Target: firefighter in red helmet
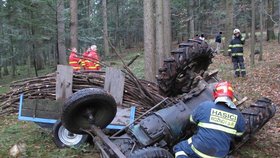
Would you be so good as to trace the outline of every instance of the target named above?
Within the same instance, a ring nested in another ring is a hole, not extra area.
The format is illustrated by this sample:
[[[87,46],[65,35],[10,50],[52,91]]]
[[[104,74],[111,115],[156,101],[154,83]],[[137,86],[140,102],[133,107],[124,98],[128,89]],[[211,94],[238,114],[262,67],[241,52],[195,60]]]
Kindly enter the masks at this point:
[[[213,93],[214,101],[206,101],[197,106],[190,116],[190,121],[194,123],[198,126],[198,130],[196,134],[195,134],[187,140],[181,142],[174,146],[173,150],[176,158],[184,158],[189,157],[193,158],[206,157],[210,158],[217,157],[225,157],[228,153],[230,148],[230,144],[232,140],[236,137],[241,137],[245,129],[245,122],[243,117],[240,111],[236,107],[233,102],[234,97],[233,92],[233,88],[229,82],[220,82],[215,85]]]
[[[71,52],[69,58],[69,65],[72,66],[74,71],[78,71],[82,69],[81,68],[80,64],[82,60],[78,57],[77,52],[77,50],[74,46],[71,50]]]

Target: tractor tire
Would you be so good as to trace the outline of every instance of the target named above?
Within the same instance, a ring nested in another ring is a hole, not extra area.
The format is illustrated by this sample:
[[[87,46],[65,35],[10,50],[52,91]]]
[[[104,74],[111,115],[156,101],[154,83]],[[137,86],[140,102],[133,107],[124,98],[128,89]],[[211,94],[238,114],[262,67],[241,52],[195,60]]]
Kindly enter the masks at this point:
[[[259,99],[254,103],[249,106],[250,107],[246,106],[241,112],[244,118],[245,122],[245,129],[246,129],[243,135],[242,134],[242,139],[238,139],[234,142],[231,145],[231,149],[229,153],[231,153],[235,151],[242,146],[260,130],[275,114],[276,112],[276,105],[269,99],[264,97],[260,99]]]
[[[129,158],[173,158],[173,155],[168,151],[162,148],[156,147],[149,147],[145,148],[137,150],[131,154],[131,155],[127,157]]]
[[[86,143],[89,138],[89,135],[86,134],[84,135],[75,134],[70,132],[63,126],[61,121],[59,120],[54,124],[52,132],[53,137],[53,141],[59,149],[60,148],[71,147],[75,147],[75,148],[79,147],[83,144]]]
[[[65,102],[63,111],[62,116],[62,122],[66,129],[73,133],[80,134],[86,134],[85,130],[90,130],[92,125],[94,125],[102,129],[109,125],[114,118],[116,114],[117,108],[116,103],[113,97],[104,90],[96,88],[87,88],[76,92]]]
[[[160,94],[166,96],[176,96],[183,93],[187,93],[197,85],[199,80],[196,79],[197,76],[202,76],[204,72],[208,69],[208,66],[212,63],[211,59],[215,56],[213,56],[214,51],[207,43],[203,41],[190,40],[186,43],[181,43],[178,49],[171,52],[171,57],[165,59],[163,65],[159,70],[157,78],[158,85]]]

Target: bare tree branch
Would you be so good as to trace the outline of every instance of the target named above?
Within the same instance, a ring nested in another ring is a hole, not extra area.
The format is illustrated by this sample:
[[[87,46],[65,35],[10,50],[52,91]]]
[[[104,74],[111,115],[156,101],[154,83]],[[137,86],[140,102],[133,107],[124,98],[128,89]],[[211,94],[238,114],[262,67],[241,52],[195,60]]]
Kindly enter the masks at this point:
[[[265,13],[268,17],[269,15],[269,17],[274,24],[278,24],[278,22],[277,22],[273,19],[272,15],[268,14],[269,13],[265,10],[267,9],[264,9],[264,15]]]

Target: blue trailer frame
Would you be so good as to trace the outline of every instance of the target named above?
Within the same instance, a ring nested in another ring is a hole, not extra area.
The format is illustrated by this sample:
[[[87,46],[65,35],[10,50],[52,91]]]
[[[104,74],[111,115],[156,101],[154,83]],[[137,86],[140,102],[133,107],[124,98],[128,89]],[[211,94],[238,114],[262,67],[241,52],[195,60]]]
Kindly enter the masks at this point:
[[[22,109],[24,98],[23,94],[20,95],[20,100],[18,116],[18,120],[25,121],[26,121],[41,123],[54,124],[58,121],[55,119],[50,119],[44,118],[32,117],[22,116]],[[129,123],[132,123],[133,122],[135,118],[135,114],[136,110],[135,106],[132,106],[130,109],[130,118]],[[126,126],[124,125],[118,125],[110,124],[106,127],[107,129],[118,130],[122,129]]]

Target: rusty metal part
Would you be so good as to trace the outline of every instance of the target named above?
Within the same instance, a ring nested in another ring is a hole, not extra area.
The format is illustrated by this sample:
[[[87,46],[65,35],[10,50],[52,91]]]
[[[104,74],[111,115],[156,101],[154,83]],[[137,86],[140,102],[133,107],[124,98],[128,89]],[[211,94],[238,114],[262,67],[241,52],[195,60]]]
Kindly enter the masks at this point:
[[[83,131],[91,136],[93,140],[92,140],[94,143],[98,148],[101,152],[102,156],[105,158],[110,158],[110,157],[99,142],[98,139],[99,138],[95,136],[92,134],[93,133],[87,130],[81,130]]]
[[[117,146],[113,143],[112,142],[108,137],[108,136],[104,134],[102,130],[97,127],[93,125],[92,126],[90,132],[91,133],[92,133],[100,138],[102,142],[108,146],[115,154],[118,158],[126,158],[126,156],[121,152]]]

